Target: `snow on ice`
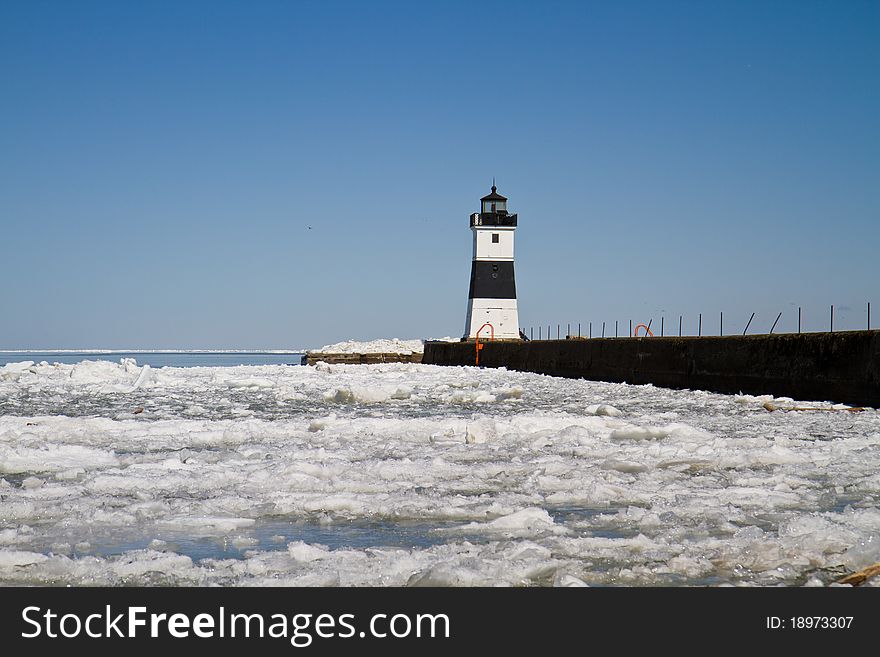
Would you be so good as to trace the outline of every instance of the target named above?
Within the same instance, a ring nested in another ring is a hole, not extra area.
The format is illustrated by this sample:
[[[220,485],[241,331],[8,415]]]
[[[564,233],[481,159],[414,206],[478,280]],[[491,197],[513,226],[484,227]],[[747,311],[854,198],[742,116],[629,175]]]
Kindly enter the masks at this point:
[[[324,346],[320,349],[310,350],[310,353],[393,353],[400,354],[423,353],[424,343],[421,339],[407,340],[401,340],[397,338],[391,339],[381,339],[370,341],[346,341]]]
[[[804,406],[804,402],[562,379],[498,369],[444,368],[417,364],[150,368],[125,358],[122,362],[84,361],[74,365],[21,362],[0,367],[0,584],[178,585],[610,585],[829,584],[846,572],[880,560],[880,412],[856,413],[768,412],[766,402],[783,409]]]

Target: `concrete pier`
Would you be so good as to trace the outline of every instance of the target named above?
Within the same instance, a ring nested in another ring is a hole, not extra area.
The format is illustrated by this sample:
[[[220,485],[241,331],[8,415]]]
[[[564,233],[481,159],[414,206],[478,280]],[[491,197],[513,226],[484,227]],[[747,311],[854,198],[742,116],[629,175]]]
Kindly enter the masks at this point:
[[[697,389],[723,393],[769,394],[802,400],[838,402],[880,408],[880,330],[842,332],[710,337],[673,337],[605,338],[527,341],[486,342],[480,354],[480,366],[499,367],[564,377],[636,384],[647,384],[680,389]],[[475,365],[475,347],[473,342],[426,342],[422,363],[442,365]]]
[[[321,361],[331,364],[371,364],[400,362],[409,363],[422,363],[422,352],[402,353],[333,353],[307,352],[302,358],[302,365],[314,365]]]

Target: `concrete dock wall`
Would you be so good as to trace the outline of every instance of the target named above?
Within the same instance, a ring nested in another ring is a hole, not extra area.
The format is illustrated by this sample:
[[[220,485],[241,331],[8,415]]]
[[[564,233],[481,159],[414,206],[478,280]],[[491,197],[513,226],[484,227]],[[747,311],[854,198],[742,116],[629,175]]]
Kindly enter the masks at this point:
[[[725,393],[769,394],[803,400],[824,400],[863,406],[880,407],[880,331],[709,337],[675,337],[605,338],[485,343],[480,355],[480,365],[490,367],[499,367],[563,377],[703,390]],[[475,347],[473,342],[426,342],[422,363],[442,365],[475,365]]]

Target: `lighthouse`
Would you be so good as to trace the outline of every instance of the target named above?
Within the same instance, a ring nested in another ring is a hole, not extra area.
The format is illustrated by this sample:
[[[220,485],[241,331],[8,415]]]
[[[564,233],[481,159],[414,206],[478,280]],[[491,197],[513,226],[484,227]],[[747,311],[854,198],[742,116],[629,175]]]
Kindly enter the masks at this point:
[[[493,180],[491,193],[481,198],[481,211],[470,215],[470,227],[473,233],[473,252],[468,307],[464,336],[464,340],[476,338],[479,330],[481,338],[488,337],[494,332],[494,339],[520,339],[514,271],[514,235],[517,224],[517,215],[507,213],[507,198],[498,194]],[[485,324],[492,325],[482,330]]]

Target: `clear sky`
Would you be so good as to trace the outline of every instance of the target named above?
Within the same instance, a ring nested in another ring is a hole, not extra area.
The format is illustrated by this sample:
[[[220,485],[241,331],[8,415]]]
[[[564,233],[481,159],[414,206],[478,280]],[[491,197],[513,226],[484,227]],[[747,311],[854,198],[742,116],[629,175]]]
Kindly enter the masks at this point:
[[[51,2],[2,0],[0,18],[0,348],[307,348],[349,338],[460,336],[464,327],[471,253],[468,217],[495,178],[518,218],[516,265],[521,326],[592,324],[654,321],[695,332],[698,311],[706,334],[716,332],[722,310],[726,332],[741,331],[752,312],[757,312],[751,331],[765,331],[782,310],[778,331],[796,329],[797,306],[804,307],[804,329],[826,328],[830,303],[836,306],[835,328],[864,328],[866,301],[874,301],[872,325],[880,322],[880,1],[473,2]]]

